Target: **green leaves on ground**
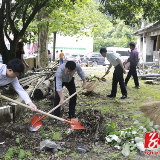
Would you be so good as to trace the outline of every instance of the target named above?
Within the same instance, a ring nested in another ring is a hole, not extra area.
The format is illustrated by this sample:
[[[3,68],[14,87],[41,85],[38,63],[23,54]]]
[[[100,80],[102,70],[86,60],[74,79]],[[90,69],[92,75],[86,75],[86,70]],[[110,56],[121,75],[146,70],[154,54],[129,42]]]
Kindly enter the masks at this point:
[[[160,133],[159,126],[157,125],[153,125],[153,122],[151,121],[147,118],[142,118],[142,123],[140,123],[137,119],[134,123],[134,126],[129,127],[125,129],[118,131],[117,130],[116,124],[113,122],[108,123],[106,127],[106,139],[107,143],[108,143],[115,148],[119,149],[124,156],[129,156],[131,152],[134,152],[138,150],[143,151],[145,151],[144,144],[144,137],[146,132],[156,131],[155,130],[155,128],[157,132]]]

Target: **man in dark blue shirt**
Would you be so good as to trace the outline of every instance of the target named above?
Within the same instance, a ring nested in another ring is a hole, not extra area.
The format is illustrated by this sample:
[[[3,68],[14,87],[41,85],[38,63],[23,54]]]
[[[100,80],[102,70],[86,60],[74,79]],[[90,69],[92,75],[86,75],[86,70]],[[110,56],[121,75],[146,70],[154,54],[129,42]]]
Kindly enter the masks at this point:
[[[136,43],[132,42],[129,44],[131,51],[130,56],[127,61],[128,62],[130,62],[130,68],[127,76],[125,80],[125,84],[127,87],[127,84],[131,76],[133,76],[134,81],[135,85],[133,88],[140,89],[139,83],[137,75],[136,66],[137,68],[137,63],[139,62],[138,53],[138,52],[135,48],[135,44]]]

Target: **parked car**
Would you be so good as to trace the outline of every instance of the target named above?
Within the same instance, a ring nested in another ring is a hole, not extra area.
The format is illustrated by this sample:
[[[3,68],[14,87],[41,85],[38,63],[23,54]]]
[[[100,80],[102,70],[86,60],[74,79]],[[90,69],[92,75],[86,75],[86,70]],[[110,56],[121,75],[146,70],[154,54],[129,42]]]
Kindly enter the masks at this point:
[[[113,52],[119,54],[121,58],[123,61],[124,62],[129,58],[130,54],[130,48],[114,47],[107,47],[107,52]]]
[[[67,61],[74,61],[75,57],[73,57],[71,53],[65,53],[65,58],[63,58]]]
[[[87,54],[86,54],[83,59],[81,63],[84,64],[86,64],[86,66],[94,66],[101,65],[105,65],[105,61],[108,61],[106,60],[105,59],[100,53],[96,52],[91,52]]]
[[[65,59],[66,63],[68,61],[73,61],[77,63],[78,62],[79,64],[82,60],[84,56],[84,54],[78,53],[65,53]]]

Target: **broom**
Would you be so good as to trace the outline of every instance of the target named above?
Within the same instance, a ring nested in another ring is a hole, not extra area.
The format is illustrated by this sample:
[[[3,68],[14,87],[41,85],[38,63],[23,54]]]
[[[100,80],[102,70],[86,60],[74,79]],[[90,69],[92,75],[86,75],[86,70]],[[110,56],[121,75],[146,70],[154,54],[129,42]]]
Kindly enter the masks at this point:
[[[98,84],[100,80],[104,78],[106,76],[106,72],[105,75],[104,75],[97,81],[95,81],[88,83],[86,88],[88,92],[90,92],[94,91]]]
[[[140,111],[142,111],[145,115],[145,116],[151,120],[151,122],[152,120],[154,124],[159,124],[160,122],[160,115],[159,117],[160,113],[160,101],[154,101],[152,102],[144,103],[139,106]]]

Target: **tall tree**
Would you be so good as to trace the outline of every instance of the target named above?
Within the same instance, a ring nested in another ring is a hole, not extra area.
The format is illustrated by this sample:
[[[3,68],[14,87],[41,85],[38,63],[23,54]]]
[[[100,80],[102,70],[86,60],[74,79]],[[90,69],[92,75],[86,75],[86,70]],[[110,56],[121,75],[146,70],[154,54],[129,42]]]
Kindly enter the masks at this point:
[[[104,47],[114,47],[112,46],[119,47],[128,47],[130,42],[132,41],[136,41],[136,37],[132,35],[133,31],[133,28],[124,24],[125,23],[121,20],[117,20],[118,23],[110,26],[108,29],[104,27],[105,28],[101,27],[105,30],[104,31],[97,33],[94,37],[94,43],[93,48],[94,46],[94,51],[99,51],[99,48]]]
[[[48,60],[49,62],[48,55],[48,37],[49,27],[49,23],[47,20],[44,25],[44,23],[39,23],[38,26],[38,54],[39,52],[38,57],[38,66],[44,68],[48,65]],[[41,21],[46,18],[47,18],[48,15],[46,11],[44,10],[46,9],[44,9],[40,11],[38,15],[38,20]]]
[[[48,50],[47,46],[48,42],[49,26],[51,31],[50,32],[54,33],[54,37],[57,37],[56,36],[57,31],[59,31],[64,34],[72,36],[79,33],[80,34],[84,33],[85,32],[81,29],[84,27],[84,24],[79,22],[77,19],[83,10],[84,6],[89,5],[89,0],[75,0],[74,2],[69,0],[67,0],[60,4],[51,4],[39,12],[38,17],[38,22],[37,20],[38,28],[38,53],[38,58],[39,66],[44,67],[46,67],[48,63]],[[75,13],[75,9],[77,11],[78,8],[82,8],[76,12]],[[53,56],[53,60],[55,56],[55,54],[54,53]],[[55,38],[54,38],[54,40],[57,39]],[[54,42],[55,45],[55,41]]]
[[[54,61],[55,57],[56,34],[59,33],[62,35],[67,36],[72,36],[77,35],[81,36],[84,35],[88,35],[88,31],[86,29],[90,26],[88,25],[87,25],[89,17],[89,15],[87,15],[88,11],[88,8],[93,5],[92,1],[90,0],[75,0],[75,1],[74,5],[66,4],[54,10],[52,10],[50,22],[50,32],[52,32],[54,36],[53,49],[53,59]],[[86,9],[87,7],[87,11]],[[82,16],[79,16],[80,15]]]
[[[3,63],[9,62],[7,61],[15,57],[15,53],[17,44],[20,38],[22,38],[28,26],[35,16],[40,9],[46,5],[47,1],[48,0],[32,0],[32,4],[30,0],[16,0],[12,2],[12,0],[2,0],[2,1],[0,9],[0,51],[1,55],[2,53]],[[10,50],[8,50],[5,44],[5,37],[7,38],[10,44]],[[13,38],[11,40],[11,36],[12,34]]]
[[[109,30],[111,29],[109,29],[112,24],[103,17],[105,16],[101,14],[97,9],[97,7],[95,3],[91,0],[84,0],[82,1],[78,1],[74,4],[72,8],[61,7],[56,10],[52,10],[52,15],[51,13],[52,18],[50,21],[50,30],[55,33],[53,34],[59,33],[65,36],[71,36],[75,35],[80,36],[94,36],[94,35],[102,33],[102,31]],[[55,51],[55,49],[52,50]]]

